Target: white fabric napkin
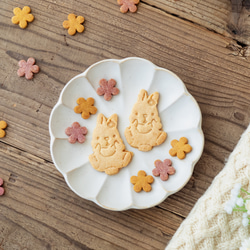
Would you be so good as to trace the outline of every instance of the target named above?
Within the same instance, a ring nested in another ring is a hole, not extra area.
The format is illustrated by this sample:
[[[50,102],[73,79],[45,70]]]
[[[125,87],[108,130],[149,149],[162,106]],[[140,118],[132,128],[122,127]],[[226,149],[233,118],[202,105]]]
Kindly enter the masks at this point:
[[[249,126],[242,136],[234,150],[231,154],[223,170],[216,176],[208,190],[205,193],[197,202],[187,218],[184,220],[167,246],[165,250],[177,250],[181,249],[190,250],[213,250],[217,249],[230,250],[239,249],[243,240],[249,237],[249,228],[242,225],[242,212],[232,212],[232,214],[227,214],[224,208],[226,203],[231,197],[231,191],[236,183],[241,183],[242,187],[249,192],[250,186],[249,182],[250,172],[250,124]]]

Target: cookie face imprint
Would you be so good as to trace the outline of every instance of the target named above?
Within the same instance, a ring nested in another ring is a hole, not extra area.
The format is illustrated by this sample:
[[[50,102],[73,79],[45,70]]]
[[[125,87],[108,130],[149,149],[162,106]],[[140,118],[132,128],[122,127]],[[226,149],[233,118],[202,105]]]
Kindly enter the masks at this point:
[[[168,134],[162,130],[162,126],[160,118],[158,114],[157,106],[159,98],[159,93],[155,92],[149,96],[146,90],[142,89],[138,95],[138,99],[133,108],[129,118],[130,122],[130,126],[126,128],[125,132],[125,136],[129,144],[133,147],[137,148],[141,151],[148,151],[152,149],[152,147],[162,144],[165,140]]]
[[[107,118],[102,114],[100,113],[97,118],[97,124],[94,130],[91,144],[93,149],[94,153],[89,156],[89,160],[91,164],[96,170],[100,171],[104,171],[106,174],[111,175],[117,174],[121,168],[126,167],[130,162],[134,153],[125,150],[125,146],[123,142],[117,129],[117,122],[118,118],[116,113]]]

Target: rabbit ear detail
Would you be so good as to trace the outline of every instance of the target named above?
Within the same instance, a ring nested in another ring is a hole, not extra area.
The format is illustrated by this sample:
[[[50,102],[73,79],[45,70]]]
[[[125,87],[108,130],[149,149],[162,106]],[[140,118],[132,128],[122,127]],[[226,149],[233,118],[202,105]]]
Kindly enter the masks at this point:
[[[110,116],[107,121],[107,125],[109,128],[116,127],[117,127],[117,114],[114,114]]]
[[[158,103],[159,97],[159,93],[157,92],[155,92],[149,96],[148,99],[148,104],[151,105],[156,105]]]
[[[97,118],[97,123],[100,125],[106,124],[107,118],[101,113],[100,113]]]
[[[100,125],[103,126],[108,126],[109,128],[116,127],[117,127],[117,123],[118,117],[117,119],[117,114],[114,114],[112,115],[108,118],[107,118],[102,114],[100,113],[97,118],[97,123],[100,127]]]
[[[139,94],[138,97],[138,102],[141,102],[147,100],[148,96],[147,91],[143,89],[142,89]]]

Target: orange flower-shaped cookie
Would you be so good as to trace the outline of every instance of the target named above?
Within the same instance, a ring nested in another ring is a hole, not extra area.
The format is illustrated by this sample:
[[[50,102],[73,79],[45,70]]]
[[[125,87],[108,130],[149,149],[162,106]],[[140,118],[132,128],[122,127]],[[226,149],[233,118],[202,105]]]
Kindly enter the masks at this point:
[[[15,24],[19,24],[20,28],[24,28],[23,29],[27,27],[28,22],[32,22],[34,19],[34,17],[31,13],[30,15],[31,10],[30,7],[26,6],[22,9],[21,9],[18,7],[14,8],[13,12],[15,16],[12,17],[12,23]]]
[[[151,175],[149,175],[147,176],[145,171],[141,170],[138,172],[138,176],[132,176],[130,179],[130,181],[133,185],[134,183],[134,191],[139,192],[143,189],[146,193],[147,192],[151,191],[152,188],[150,184],[153,183],[154,179]]]
[[[63,27],[66,29],[68,29],[68,34],[71,35],[75,35],[76,31],[80,33],[82,33],[84,30],[84,26],[82,24],[85,20],[84,21],[84,17],[80,16],[76,16],[75,14],[69,14],[68,16],[68,20],[65,20],[63,23]]]
[[[78,107],[77,105],[74,109],[75,113],[81,113],[82,118],[87,119],[90,117],[90,114],[95,114],[97,112],[97,108],[94,106],[94,99],[90,97],[86,100],[83,98],[78,98],[77,101]]]
[[[176,156],[176,154],[179,159],[184,159],[186,157],[186,153],[187,153],[191,152],[192,148],[188,143],[188,139],[185,137],[181,137],[179,141],[177,140],[172,140],[171,143],[172,149],[170,149],[169,154],[172,156]]]
[[[137,4],[141,1],[139,0],[117,0],[117,2],[120,6],[121,4],[120,10],[122,13],[126,13],[129,9],[130,12],[135,12],[137,11],[137,7],[136,4]]]
[[[6,134],[4,130],[7,126],[7,123],[4,121],[0,121],[0,138],[3,138]]]

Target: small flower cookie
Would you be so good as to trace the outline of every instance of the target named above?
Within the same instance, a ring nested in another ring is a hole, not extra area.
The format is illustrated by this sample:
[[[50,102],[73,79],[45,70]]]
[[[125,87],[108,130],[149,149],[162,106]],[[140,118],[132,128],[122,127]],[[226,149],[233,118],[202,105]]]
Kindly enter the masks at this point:
[[[175,173],[175,169],[176,168],[172,167],[172,161],[170,159],[166,159],[162,162],[161,160],[156,160],[154,163],[155,167],[152,172],[154,176],[160,176],[161,180],[164,181],[168,180],[169,176],[169,175],[173,175]]]
[[[94,106],[94,98],[90,98],[92,97],[86,99],[88,100],[83,99],[85,98],[78,98],[77,101],[78,106],[75,107],[74,110],[75,113],[81,113],[82,118],[87,119],[90,117],[90,114],[96,114],[97,110],[98,109]]]
[[[2,196],[3,195],[5,191],[3,187],[2,188],[3,183],[3,179],[1,177],[0,179],[0,196]]]
[[[71,127],[66,128],[65,131],[66,135],[69,136],[68,141],[72,144],[74,144],[77,140],[80,143],[84,143],[86,139],[85,135],[86,135],[88,131],[86,127],[81,127],[79,123],[78,122],[74,122],[71,126]]]
[[[36,73],[38,73],[40,69],[39,70],[39,66],[35,65],[35,59],[33,58],[29,58],[27,61],[27,62],[24,60],[19,61],[18,66],[19,64],[19,68],[20,67],[17,72],[18,76],[23,77],[21,76],[25,76],[27,78],[25,79],[31,80],[33,78],[33,74]]]
[[[74,14],[69,14],[68,16],[68,20],[65,20],[63,23],[63,27],[66,29],[68,29],[68,34],[73,36],[74,34],[75,36],[76,31],[80,33],[82,33],[84,30],[84,26],[82,24],[85,20],[83,16],[77,16]]]
[[[22,9],[21,9],[18,7],[14,8],[13,12],[15,16],[12,17],[12,23],[15,24],[19,24],[20,28],[24,29],[25,28],[27,27],[28,22],[32,22],[34,20],[34,16],[31,14],[30,15],[31,10],[29,6],[26,6]]]
[[[169,150],[169,154],[172,156],[176,156],[180,159],[184,159],[186,157],[186,153],[188,153],[192,151],[192,147],[188,144],[188,139],[185,137],[181,137],[179,141],[177,140],[172,140],[171,143],[172,149]]]
[[[135,185],[134,186],[133,188],[135,192],[139,192],[143,189],[146,193],[147,192],[151,191],[152,188],[150,184],[153,183],[154,179],[151,175],[147,175],[145,171],[141,170],[140,169],[137,176],[133,176],[130,178],[130,182]]]
[[[97,90],[97,94],[100,95],[104,95],[104,99],[107,101],[111,100],[112,96],[112,95],[116,95],[119,94],[119,89],[115,87],[116,83],[117,82],[113,79],[108,80],[102,79],[99,81],[100,86]]]
[[[0,121],[0,138],[1,138],[5,137],[6,133],[4,130],[7,126],[7,123],[4,121]]]
[[[134,12],[133,13],[137,11],[137,6],[135,5],[139,4],[140,0],[117,0],[117,2],[120,6],[121,4],[120,11],[120,12],[124,13],[128,12],[128,9],[130,12]]]

